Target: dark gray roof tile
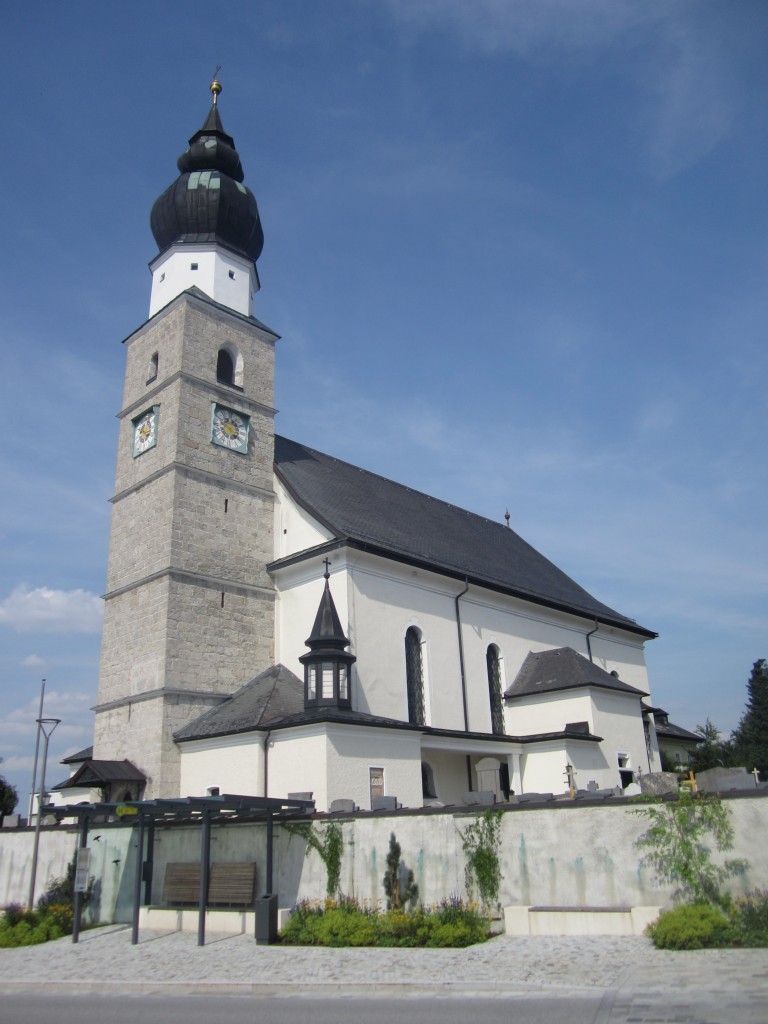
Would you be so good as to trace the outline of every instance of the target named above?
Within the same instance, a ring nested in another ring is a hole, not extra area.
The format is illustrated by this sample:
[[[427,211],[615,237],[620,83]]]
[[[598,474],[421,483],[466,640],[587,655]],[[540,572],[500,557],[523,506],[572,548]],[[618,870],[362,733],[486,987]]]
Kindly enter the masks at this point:
[[[529,653],[514,681],[504,695],[506,700],[537,694],[581,687],[593,686],[640,697],[645,696],[646,692],[627,684],[582,656],[570,648],[560,648],[537,653]]]
[[[303,682],[285,666],[279,664],[272,666],[257,676],[219,704],[177,731],[173,736],[177,741],[231,734],[266,728],[290,715],[294,715],[304,708],[304,691]]]
[[[648,637],[657,635],[595,599],[510,528],[276,435],[275,440],[275,470],[293,498],[340,541],[392,557],[532,601],[611,624]],[[273,562],[271,568],[290,562],[290,558]]]

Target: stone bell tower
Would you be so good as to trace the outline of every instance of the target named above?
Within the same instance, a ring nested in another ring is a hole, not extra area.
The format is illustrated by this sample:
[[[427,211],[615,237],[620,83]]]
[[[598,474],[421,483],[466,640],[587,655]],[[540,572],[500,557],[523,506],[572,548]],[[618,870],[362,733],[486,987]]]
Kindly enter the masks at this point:
[[[274,662],[274,589],[265,567],[273,557],[274,346],[278,336],[252,316],[252,302],[259,285],[256,263],[264,242],[256,200],[243,182],[243,172],[233,139],[224,132],[218,109],[219,82],[212,83],[213,107],[178,162],[179,176],[154,203],[150,223],[160,254],[151,262],[152,284],[149,320],[126,339],[126,370],[119,436],[93,758],[131,761],[147,775],[146,797],[179,795],[179,757],[172,733]]]

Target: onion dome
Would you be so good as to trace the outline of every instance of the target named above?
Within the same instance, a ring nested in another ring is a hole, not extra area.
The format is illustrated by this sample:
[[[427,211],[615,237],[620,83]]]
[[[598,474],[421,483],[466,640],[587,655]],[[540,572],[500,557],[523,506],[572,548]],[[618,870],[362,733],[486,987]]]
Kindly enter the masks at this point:
[[[213,104],[203,126],[189,141],[189,147],[179,158],[177,165],[181,174],[154,203],[151,214],[151,229],[160,252],[177,243],[218,243],[256,262],[263,248],[263,233],[255,197],[242,182],[244,177],[241,163],[232,138],[224,131],[218,109],[217,100],[221,87],[217,80],[211,84]]]

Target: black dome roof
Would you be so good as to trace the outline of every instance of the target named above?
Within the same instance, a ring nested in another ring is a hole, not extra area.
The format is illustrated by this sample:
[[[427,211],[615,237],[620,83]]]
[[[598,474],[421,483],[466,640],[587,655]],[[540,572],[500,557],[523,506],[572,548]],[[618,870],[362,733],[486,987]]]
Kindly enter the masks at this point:
[[[232,138],[224,132],[216,102],[218,93],[214,89],[214,102],[203,126],[189,141],[189,147],[179,158],[177,164],[181,174],[154,203],[151,214],[151,230],[161,252],[176,242],[217,242],[246,256],[255,262],[262,252],[264,238],[255,197],[242,182],[244,177],[241,163]]]

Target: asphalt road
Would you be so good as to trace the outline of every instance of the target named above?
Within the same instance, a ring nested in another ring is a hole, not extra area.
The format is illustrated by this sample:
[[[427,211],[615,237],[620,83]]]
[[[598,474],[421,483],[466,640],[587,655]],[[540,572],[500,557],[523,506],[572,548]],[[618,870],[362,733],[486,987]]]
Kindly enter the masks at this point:
[[[486,999],[468,998],[437,999],[433,997],[412,997],[401,999],[324,998],[316,1001],[309,997],[295,998],[219,995],[196,995],[110,996],[108,992],[103,995],[90,993],[73,995],[57,993],[4,995],[0,1003],[0,1021],[4,1024],[145,1024],[361,1024],[391,1024],[400,1020],[412,1024],[466,1024],[469,1018],[473,1024],[594,1024],[601,1004],[601,995],[583,997],[542,995]]]

